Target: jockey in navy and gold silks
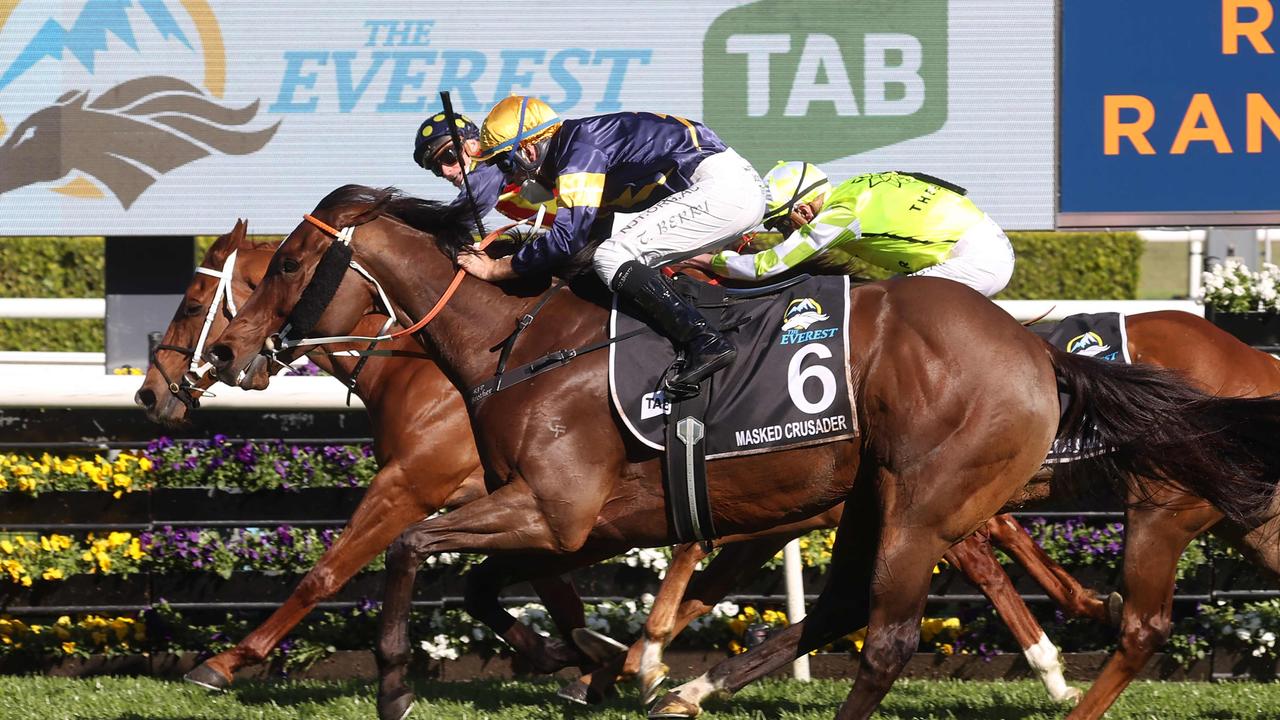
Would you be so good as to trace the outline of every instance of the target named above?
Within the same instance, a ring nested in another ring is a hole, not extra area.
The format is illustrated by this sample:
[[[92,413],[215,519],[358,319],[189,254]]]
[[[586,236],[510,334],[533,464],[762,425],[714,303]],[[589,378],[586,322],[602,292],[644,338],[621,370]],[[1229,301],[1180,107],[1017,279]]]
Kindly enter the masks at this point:
[[[468,164],[467,179],[481,216],[492,209],[513,220],[521,220],[536,216],[540,206],[545,206],[543,226],[551,227],[557,208],[553,197],[543,201],[526,198],[519,184],[507,182],[501,171],[490,165],[477,163],[474,159],[479,150],[479,128],[465,116],[456,116],[455,120]],[[463,189],[461,168],[449,131],[445,114],[437,113],[423,122],[415,135],[414,160],[416,164],[447,180],[457,188]],[[469,202],[464,190],[452,203],[457,204]]]
[[[703,124],[661,113],[627,112],[565,120],[537,98],[513,96],[496,104],[484,122],[480,140],[482,160],[491,160],[511,179],[533,178],[555,190],[561,207],[550,230],[526,243],[512,257],[494,260],[478,254],[460,257],[462,268],[489,281],[550,271],[589,246],[588,231],[599,215],[613,212],[636,213],[594,250],[591,262],[608,287],[632,300],[668,337],[685,347],[686,363],[674,382],[690,386],[731,362],[736,350],[692,305],[672,291],[653,264],[723,246],[759,222],[764,210],[764,184],[751,166]]]

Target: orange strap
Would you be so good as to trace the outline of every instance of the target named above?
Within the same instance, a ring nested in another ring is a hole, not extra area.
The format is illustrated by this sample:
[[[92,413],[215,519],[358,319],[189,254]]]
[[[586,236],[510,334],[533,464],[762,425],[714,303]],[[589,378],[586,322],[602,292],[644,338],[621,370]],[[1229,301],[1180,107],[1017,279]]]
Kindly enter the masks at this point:
[[[410,327],[393,333],[388,337],[394,339],[417,332],[437,316],[451,298],[466,274],[465,270],[459,269],[446,290],[427,315]],[[339,231],[310,214],[304,214],[304,219],[331,236],[335,238],[339,237]],[[497,229],[487,235],[479,244],[478,249],[483,250],[490,242],[521,223],[513,223]]]

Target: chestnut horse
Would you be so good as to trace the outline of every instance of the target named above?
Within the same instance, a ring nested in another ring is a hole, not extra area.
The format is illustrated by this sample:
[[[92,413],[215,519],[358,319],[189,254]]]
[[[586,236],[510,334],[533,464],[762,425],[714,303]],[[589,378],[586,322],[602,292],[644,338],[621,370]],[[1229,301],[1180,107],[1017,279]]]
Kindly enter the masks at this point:
[[[303,616],[338,589],[406,526],[440,508],[442,493],[450,493],[442,506],[455,507],[485,492],[473,443],[457,443],[458,452],[441,453],[440,463],[429,466],[424,460],[435,451],[432,444],[408,457],[423,461],[414,471],[376,477],[338,542],[321,559],[281,608],[235,647],[207,661],[187,675],[191,681],[209,688],[226,688],[238,668],[261,661]],[[247,242],[247,225],[242,221],[210,246],[164,336],[136,398],[152,421],[168,425],[181,424],[213,379],[188,366],[203,344],[201,338],[216,339],[261,279],[277,244]],[[410,427],[422,438],[458,441],[457,422],[464,417],[461,405],[387,403],[387,398],[457,393],[413,340],[393,339],[382,347],[394,355],[370,359],[355,379],[355,392],[367,403],[377,436],[378,458],[384,459],[406,447],[403,437],[382,437]],[[978,533],[948,551],[947,557],[986,593],[1027,649],[1044,636],[985,543],[986,533]],[[988,523],[988,532],[1037,576],[1064,577],[1069,589],[1049,592],[1072,613],[1101,617],[1101,604],[1039,551],[1011,517]],[[561,587],[553,577],[537,585],[563,632],[582,625],[580,612],[575,614],[572,587]],[[503,631],[539,670],[556,671],[570,659],[559,645],[540,646],[539,641],[512,636],[524,630],[513,626]],[[740,550],[729,550],[714,560],[705,577],[726,594],[731,586],[725,583],[743,570],[742,557],[760,553],[759,547],[746,542]],[[1045,660],[1029,655],[1055,700],[1075,698],[1065,685],[1055,655]],[[590,675],[561,693],[571,699],[599,698],[617,674],[617,670]],[[659,595],[658,619],[667,605],[680,601],[684,586],[675,582],[684,564],[691,568],[702,557],[685,550]],[[345,384],[352,382],[355,361],[342,354],[315,353],[315,361]],[[806,527],[833,527],[839,518],[838,509],[806,521]],[[382,328],[382,315],[373,315],[361,320],[353,332],[372,333]],[[775,553],[773,539],[764,541],[768,555]],[[408,392],[388,393],[386,389],[408,386]],[[468,466],[472,470],[459,485],[456,480]],[[414,412],[406,421],[396,414]],[[706,591],[701,581],[694,593]]]
[[[385,549],[409,525],[443,508],[452,508],[485,494],[482,473],[463,404],[454,388],[415,342],[407,338],[384,343],[379,347],[395,354],[370,358],[355,376],[356,358],[316,352],[314,362],[346,384],[352,381],[368,412],[375,437],[374,450],[380,468],[343,531],[281,607],[237,645],[209,659],[186,676],[189,681],[214,689],[226,688],[239,668],[262,661],[297,623]],[[181,424],[213,379],[211,375],[189,377],[189,362],[203,335],[215,339],[230,321],[231,309],[244,304],[264,272],[277,245],[246,242],[246,224],[242,221],[209,248],[159,346],[136,399],[153,421],[169,425]],[[545,640],[518,623],[503,631],[505,639],[535,662],[534,667],[549,672],[586,660],[570,646],[556,639]],[[572,585],[554,576],[531,580],[562,632],[583,626],[582,605]],[[386,316],[372,315],[359,321],[357,332],[377,333]],[[474,602],[497,602],[496,598],[468,597]]]
[[[859,435],[851,440],[708,464],[715,527],[727,534],[758,532],[813,516],[847,499],[826,585],[810,617],[736,660],[746,673],[782,654],[814,647],[865,623],[868,627],[857,679],[839,717],[869,717],[918,644],[920,617],[936,559],[1006,505],[1024,498],[1054,436],[1110,450],[1062,467],[1055,477],[1067,483],[1090,474],[1142,502],[1168,491],[1203,497],[1238,521],[1250,522],[1272,502],[1280,455],[1258,441],[1280,428],[1280,400],[1211,398],[1161,368],[1112,364],[1052,349],[980,295],[963,285],[933,278],[904,278],[852,289],[848,316],[862,341],[849,355]],[[663,500],[660,459],[628,439],[609,406],[605,356],[580,354],[571,366],[510,387],[467,407],[492,493],[446,515],[419,522],[391,548],[387,563],[409,571],[389,575],[380,644],[379,716],[400,719],[411,707],[412,693],[404,683],[408,656],[407,622],[413,570],[431,552],[489,553],[495,580],[523,579],[534,572],[571,569],[634,546],[669,544],[673,537]],[[435,321],[414,330],[451,380],[464,394],[494,376],[492,353],[508,335],[507,324],[540,303],[543,313],[510,358],[516,364],[601,341],[609,312],[597,286],[584,285],[538,300],[547,283],[526,280],[498,286],[462,276],[452,283],[456,253],[472,248],[462,210],[349,185],[334,192],[281,244],[257,290],[207,355],[222,380],[239,381],[285,323],[314,277],[337,285],[333,261],[351,251],[384,288],[401,323],[429,314]],[[353,323],[374,305],[370,299],[347,307],[329,304]],[[1066,421],[1059,427],[1058,387],[1074,398]],[[548,560],[534,570],[530,556]]]

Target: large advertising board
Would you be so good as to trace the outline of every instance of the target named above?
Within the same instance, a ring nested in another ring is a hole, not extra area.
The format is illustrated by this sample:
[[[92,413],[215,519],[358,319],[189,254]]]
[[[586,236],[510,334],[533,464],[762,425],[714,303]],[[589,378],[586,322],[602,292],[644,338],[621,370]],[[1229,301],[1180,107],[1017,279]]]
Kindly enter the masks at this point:
[[[1280,165],[1280,24],[1276,0],[1198,0],[1194,2],[1071,0],[1062,2],[1059,226],[1255,225],[1280,223],[1280,191],[1275,184]]]
[[[816,161],[834,178],[888,169],[924,171],[967,187],[978,204],[1008,228],[1046,228],[1053,224],[1054,25],[1053,0],[954,1],[814,0],[595,2],[425,2],[418,0],[247,3],[218,0],[11,0],[0,4],[0,234],[182,235],[224,232],[239,217],[248,217],[252,232],[286,232],[331,189],[347,183],[398,187],[417,195],[445,200],[457,192],[412,162],[412,134],[448,90],[457,108],[478,121],[495,101],[513,93],[540,95],[566,117],[641,109],[703,120],[764,172],[780,159]]]

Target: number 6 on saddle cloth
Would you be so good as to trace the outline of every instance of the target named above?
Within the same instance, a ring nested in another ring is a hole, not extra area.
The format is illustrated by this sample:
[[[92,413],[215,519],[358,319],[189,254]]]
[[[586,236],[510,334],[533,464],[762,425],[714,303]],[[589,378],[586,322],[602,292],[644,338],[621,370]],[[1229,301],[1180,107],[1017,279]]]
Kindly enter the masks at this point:
[[[740,351],[734,363],[703,381],[697,395],[676,397],[665,388],[665,380],[676,358],[670,341],[647,328],[616,296],[610,320],[610,338],[636,335],[626,340],[626,348],[610,345],[609,385],[612,402],[627,429],[642,444],[665,453],[668,514],[681,542],[710,540],[716,536],[707,499],[704,460],[760,453],[845,439],[856,434],[848,371],[848,309],[849,281],[847,277],[814,277],[783,286],[780,292],[759,298],[760,289],[737,293],[677,276],[676,290],[691,297],[710,322],[724,329]]]

